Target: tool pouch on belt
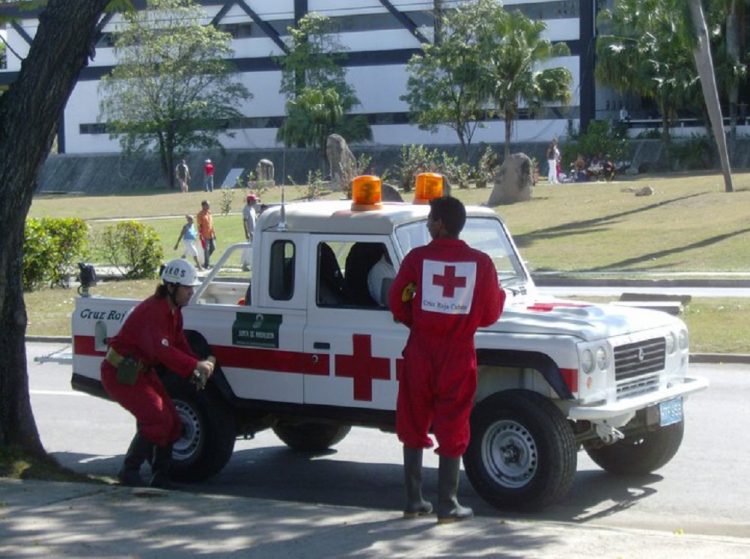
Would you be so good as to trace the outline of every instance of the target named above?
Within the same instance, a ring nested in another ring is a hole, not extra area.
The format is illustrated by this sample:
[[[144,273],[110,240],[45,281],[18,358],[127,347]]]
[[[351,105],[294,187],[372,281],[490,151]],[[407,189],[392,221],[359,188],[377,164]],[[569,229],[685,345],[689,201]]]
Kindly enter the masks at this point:
[[[124,357],[120,355],[113,349],[109,347],[105,359],[116,368],[116,378],[119,383],[132,386],[136,383],[138,375],[141,369],[141,364],[130,356]]]

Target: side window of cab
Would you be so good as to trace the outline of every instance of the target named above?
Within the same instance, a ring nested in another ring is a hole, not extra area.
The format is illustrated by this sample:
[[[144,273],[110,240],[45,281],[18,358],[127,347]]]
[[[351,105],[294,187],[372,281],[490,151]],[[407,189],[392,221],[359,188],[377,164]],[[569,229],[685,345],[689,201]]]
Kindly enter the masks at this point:
[[[271,245],[271,249],[269,275],[269,293],[272,299],[280,301],[286,301],[291,300],[294,294],[295,282],[295,264],[296,252],[294,242],[287,240],[277,240]]]

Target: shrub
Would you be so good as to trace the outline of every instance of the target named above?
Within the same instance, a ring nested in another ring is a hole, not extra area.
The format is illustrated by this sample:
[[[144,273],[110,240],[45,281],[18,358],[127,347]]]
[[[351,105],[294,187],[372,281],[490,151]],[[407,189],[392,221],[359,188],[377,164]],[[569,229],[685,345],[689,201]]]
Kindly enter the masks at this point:
[[[83,258],[88,246],[88,228],[84,220],[77,218],[44,218],[40,220],[29,218],[25,224],[24,254],[22,280],[24,290],[32,290],[46,283],[52,286],[68,287],[68,279],[75,270],[76,261]]]
[[[114,266],[128,279],[156,278],[158,268],[164,257],[163,251],[159,237],[153,228],[136,221],[130,220],[107,226],[98,240],[101,251],[110,264]]]
[[[619,161],[628,159],[629,142],[621,131],[611,125],[609,121],[591,121],[586,132],[572,135],[573,141],[563,146],[563,154],[562,161],[563,169],[567,169],[580,152],[587,160],[598,154],[608,157],[611,161]]]
[[[416,175],[423,172],[436,172],[444,175],[451,183],[455,182],[462,188],[468,186],[469,174],[469,167],[465,165],[459,165],[456,157],[451,156],[436,149],[431,150],[422,145],[413,145],[409,146],[402,146],[401,153],[401,158],[395,172],[399,178],[402,189],[407,192],[412,190]]]
[[[228,215],[231,210],[233,202],[234,195],[234,191],[231,189],[221,189],[221,198],[220,207],[221,215]]]

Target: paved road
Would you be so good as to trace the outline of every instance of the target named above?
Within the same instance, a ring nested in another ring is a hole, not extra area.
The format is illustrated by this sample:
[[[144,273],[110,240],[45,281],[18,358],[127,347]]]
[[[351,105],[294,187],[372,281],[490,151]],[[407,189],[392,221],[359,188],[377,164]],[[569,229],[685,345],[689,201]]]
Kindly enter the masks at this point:
[[[579,454],[579,470],[572,492],[564,502],[534,516],[513,515],[514,520],[549,520],[584,526],[605,526],[615,528],[638,528],[671,532],[750,538],[750,445],[749,414],[745,400],[750,391],[750,367],[745,365],[693,366],[694,371],[710,378],[711,388],[686,402],[687,429],[683,446],[675,459],[656,474],[642,478],[620,479],[601,472],[584,454]],[[330,453],[312,456],[291,452],[270,432],[260,433],[255,440],[239,441],[230,464],[215,478],[186,490],[206,494],[268,499],[272,501],[357,507],[396,512],[401,505],[402,481],[400,448],[393,435],[365,429],[356,429]],[[50,352],[60,345],[28,343],[28,350],[32,404],[44,445],[60,462],[78,471],[113,477],[134,429],[132,418],[115,404],[70,391],[70,366],[33,363],[33,357]],[[484,518],[509,518],[482,502],[464,478],[460,497]],[[425,485],[429,496],[434,496],[437,461],[435,455],[426,455]]]

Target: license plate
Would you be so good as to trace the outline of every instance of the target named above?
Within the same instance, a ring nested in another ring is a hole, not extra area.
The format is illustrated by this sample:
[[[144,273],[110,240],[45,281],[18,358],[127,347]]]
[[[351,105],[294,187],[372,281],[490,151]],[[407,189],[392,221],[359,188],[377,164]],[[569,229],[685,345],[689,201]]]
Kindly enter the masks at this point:
[[[683,401],[682,397],[680,397],[659,403],[660,421],[660,425],[662,427],[678,423],[683,420]]]

